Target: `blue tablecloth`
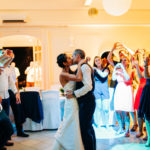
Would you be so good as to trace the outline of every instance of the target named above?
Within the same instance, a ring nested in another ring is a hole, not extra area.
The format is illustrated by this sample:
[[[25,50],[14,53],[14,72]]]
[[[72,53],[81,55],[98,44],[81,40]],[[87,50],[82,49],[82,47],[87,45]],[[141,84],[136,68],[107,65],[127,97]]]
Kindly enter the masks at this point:
[[[36,122],[38,123],[42,122],[40,121],[43,120],[43,111],[42,104],[40,98],[39,92],[28,91],[26,92],[22,92],[20,93],[22,105],[23,105],[23,109],[25,114],[25,118],[30,118],[31,120]]]

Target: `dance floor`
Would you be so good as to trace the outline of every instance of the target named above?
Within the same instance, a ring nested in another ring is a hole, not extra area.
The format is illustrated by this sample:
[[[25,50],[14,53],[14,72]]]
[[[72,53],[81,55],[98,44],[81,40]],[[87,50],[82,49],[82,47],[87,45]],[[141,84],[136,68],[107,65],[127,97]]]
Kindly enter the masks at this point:
[[[146,148],[145,146],[145,142],[140,137],[139,139],[135,138],[135,133],[131,133],[131,137],[127,138],[126,138],[122,135],[116,136],[115,137],[113,132],[110,128],[107,132],[104,128],[102,129],[96,129],[97,143],[97,150],[149,150],[150,148]],[[54,141],[54,136],[56,132],[57,131],[51,131],[47,130],[49,131],[31,132],[27,132],[31,135],[30,136],[29,138],[21,138],[14,136],[13,137],[15,144],[13,147],[8,147],[8,150],[51,150],[52,145]],[[110,132],[110,136],[109,134]]]
[[[107,128],[103,127],[95,128],[97,127],[93,126],[95,131],[96,137],[96,139],[111,139],[123,137],[125,133],[120,134],[116,134],[116,132],[118,129],[118,127],[113,128],[111,127]]]

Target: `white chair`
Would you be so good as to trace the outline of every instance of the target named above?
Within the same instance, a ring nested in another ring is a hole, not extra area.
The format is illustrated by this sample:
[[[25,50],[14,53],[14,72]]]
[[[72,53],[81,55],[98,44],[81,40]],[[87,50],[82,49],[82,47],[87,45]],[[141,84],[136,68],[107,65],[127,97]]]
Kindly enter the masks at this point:
[[[49,90],[51,91],[42,91],[41,94],[42,98],[43,110],[44,117],[43,124],[43,129],[57,129],[59,126],[61,122],[60,104],[59,97],[59,91],[53,90]]]
[[[59,90],[62,86],[59,84],[55,84],[51,85],[50,91],[51,90]]]
[[[34,91],[39,92],[40,91],[39,87],[25,87],[25,91]]]
[[[39,131],[43,130],[43,125],[41,121],[41,123],[37,123],[33,121],[29,118],[26,118],[26,120],[24,124],[23,125],[23,129],[27,131]]]

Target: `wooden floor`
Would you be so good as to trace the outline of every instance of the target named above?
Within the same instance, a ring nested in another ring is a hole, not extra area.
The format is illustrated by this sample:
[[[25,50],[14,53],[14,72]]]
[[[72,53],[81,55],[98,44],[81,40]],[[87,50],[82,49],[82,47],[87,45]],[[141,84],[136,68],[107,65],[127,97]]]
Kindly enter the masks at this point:
[[[30,136],[29,138],[22,138],[16,137],[14,134],[13,138],[12,138],[15,144],[14,146],[10,147],[8,147],[8,150],[51,150],[52,145],[54,141],[54,136],[56,132],[57,131],[42,131],[38,132],[28,132]],[[124,136],[116,138],[110,138],[109,136],[109,139],[105,138],[106,139],[97,139],[97,150],[150,150],[150,148],[146,148],[144,143],[146,142],[141,139],[143,138],[136,138],[135,135],[137,133],[131,133],[131,135],[129,138],[125,138]],[[98,134],[102,134],[104,133],[100,133]]]

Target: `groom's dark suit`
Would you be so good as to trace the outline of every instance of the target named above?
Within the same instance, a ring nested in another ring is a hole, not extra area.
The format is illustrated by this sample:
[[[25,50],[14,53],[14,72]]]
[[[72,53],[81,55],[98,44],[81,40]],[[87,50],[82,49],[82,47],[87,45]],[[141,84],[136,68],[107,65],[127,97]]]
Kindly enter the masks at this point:
[[[83,64],[81,67],[82,72],[83,76],[83,78],[82,82],[76,82],[76,89],[74,92],[74,93],[77,98],[77,99],[79,106],[79,117],[81,132],[82,139],[84,146],[85,150],[96,150],[96,142],[94,130],[92,126],[92,121],[95,108],[95,98],[93,93],[94,87],[94,82],[93,71],[91,67],[87,64]],[[85,93],[85,88],[88,88],[88,82],[89,82],[89,86],[91,87],[88,91],[87,89],[87,93]],[[84,95],[82,95],[82,91],[83,90],[79,91],[81,89],[84,88]],[[87,72],[86,73],[86,68],[89,71]],[[83,79],[87,77],[89,78],[85,79]],[[89,81],[87,81],[88,79]],[[87,86],[86,84],[87,82]],[[91,84],[93,85],[90,85]]]

